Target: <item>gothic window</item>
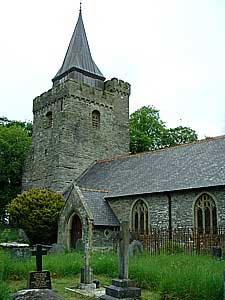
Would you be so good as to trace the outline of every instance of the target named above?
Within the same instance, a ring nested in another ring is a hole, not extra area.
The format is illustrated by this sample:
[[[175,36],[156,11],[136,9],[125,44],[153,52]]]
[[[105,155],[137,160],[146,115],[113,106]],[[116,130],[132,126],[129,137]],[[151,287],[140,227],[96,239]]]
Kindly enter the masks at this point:
[[[98,129],[100,126],[100,112],[96,110],[95,109],[92,113],[92,127]]]
[[[47,122],[47,128],[51,128],[53,124],[53,119],[52,112],[50,111],[46,114]]]
[[[196,201],[194,211],[195,209],[195,226],[198,232],[203,234],[216,233],[217,227],[217,220],[216,205],[214,201],[210,195],[206,194],[202,194]]]
[[[139,234],[144,234],[148,233],[148,210],[147,206],[144,202],[143,200],[138,200],[133,207],[132,212],[132,231],[133,231]]]

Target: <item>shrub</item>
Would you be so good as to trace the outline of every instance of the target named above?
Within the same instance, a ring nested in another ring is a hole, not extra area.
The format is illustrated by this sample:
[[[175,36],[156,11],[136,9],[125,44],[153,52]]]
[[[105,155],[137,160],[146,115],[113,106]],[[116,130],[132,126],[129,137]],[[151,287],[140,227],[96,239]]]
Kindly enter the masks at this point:
[[[10,223],[12,226],[22,228],[26,233],[29,239],[32,244],[38,243],[42,243],[49,244],[56,242],[57,232],[57,221],[59,213],[62,208],[64,204],[64,199],[62,195],[51,190],[34,188],[19,195],[9,204],[7,208],[10,215]]]
[[[1,231],[1,228],[0,230],[0,242],[11,242],[28,243],[29,245],[29,241],[28,238],[25,233],[24,230],[17,228],[5,228]]]

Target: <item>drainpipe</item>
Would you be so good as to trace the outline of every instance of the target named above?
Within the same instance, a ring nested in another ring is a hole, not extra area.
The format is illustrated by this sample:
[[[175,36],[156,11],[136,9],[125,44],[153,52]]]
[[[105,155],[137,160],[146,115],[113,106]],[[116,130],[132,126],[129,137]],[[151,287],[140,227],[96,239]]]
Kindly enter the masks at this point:
[[[167,193],[168,201],[168,222],[169,236],[170,241],[172,238],[172,205],[171,194],[169,193]]]

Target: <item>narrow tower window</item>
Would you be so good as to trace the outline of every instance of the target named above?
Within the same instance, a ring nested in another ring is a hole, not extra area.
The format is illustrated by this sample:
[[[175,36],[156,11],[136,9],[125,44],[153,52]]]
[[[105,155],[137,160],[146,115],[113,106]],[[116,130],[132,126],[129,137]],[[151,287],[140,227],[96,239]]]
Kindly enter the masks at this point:
[[[92,127],[98,129],[100,126],[100,112],[96,110],[95,109],[92,113]]]
[[[51,128],[53,124],[53,119],[52,112],[50,111],[46,114],[47,120],[47,128]]]

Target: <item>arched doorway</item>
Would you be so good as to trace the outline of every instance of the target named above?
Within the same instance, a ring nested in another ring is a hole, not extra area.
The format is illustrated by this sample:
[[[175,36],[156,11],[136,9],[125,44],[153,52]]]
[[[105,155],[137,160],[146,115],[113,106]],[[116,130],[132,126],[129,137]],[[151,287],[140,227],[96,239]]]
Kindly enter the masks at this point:
[[[73,216],[71,221],[70,238],[70,248],[75,249],[77,244],[77,241],[82,238],[82,224],[80,219],[78,215],[76,214],[74,215]]]

